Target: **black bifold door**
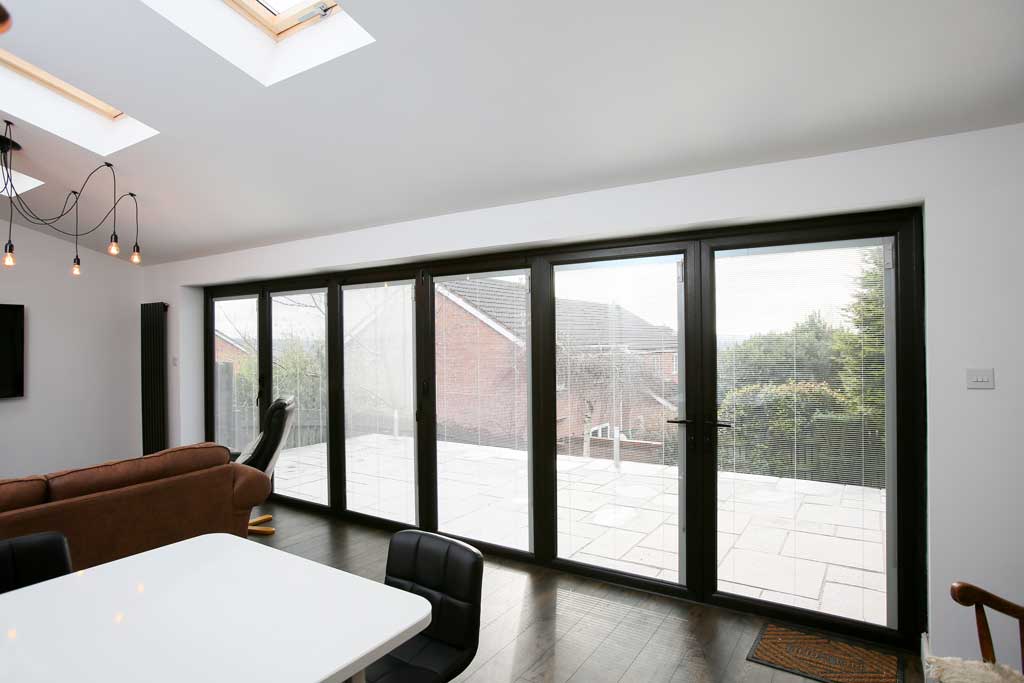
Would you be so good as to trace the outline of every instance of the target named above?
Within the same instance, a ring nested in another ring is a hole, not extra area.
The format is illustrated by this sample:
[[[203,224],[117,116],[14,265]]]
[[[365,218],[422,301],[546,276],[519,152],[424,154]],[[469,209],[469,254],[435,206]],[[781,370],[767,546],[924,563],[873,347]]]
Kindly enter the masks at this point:
[[[631,239],[207,290],[207,436],[239,449],[259,431],[260,410],[279,394],[296,396],[299,415],[275,474],[275,493],[389,527],[416,526],[471,540],[486,550],[658,591],[733,606],[887,642],[910,643],[923,624],[923,364],[920,211],[910,209]]]

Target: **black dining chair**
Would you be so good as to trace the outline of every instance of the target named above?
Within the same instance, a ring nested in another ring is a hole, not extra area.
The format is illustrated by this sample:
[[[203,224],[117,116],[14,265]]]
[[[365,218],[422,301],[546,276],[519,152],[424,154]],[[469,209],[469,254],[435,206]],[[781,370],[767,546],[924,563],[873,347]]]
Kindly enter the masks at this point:
[[[13,538],[0,541],[0,594],[68,574],[72,571],[68,544],[63,534],[56,532],[43,532]]]
[[[427,599],[432,605],[432,621],[428,628],[368,667],[366,677],[367,683],[440,683],[450,681],[466,669],[476,655],[479,642],[483,557],[477,549],[465,543],[439,535],[415,530],[405,530],[397,533],[391,539],[388,552],[385,581],[387,585],[419,595]]]
[[[294,397],[276,398],[268,408],[265,418],[263,431],[241,452],[231,452],[231,460],[255,468],[271,476],[288,437],[294,419],[296,406]],[[250,520],[248,533],[258,535],[272,535],[275,531],[273,527],[261,526],[272,520],[272,515],[266,514]]]

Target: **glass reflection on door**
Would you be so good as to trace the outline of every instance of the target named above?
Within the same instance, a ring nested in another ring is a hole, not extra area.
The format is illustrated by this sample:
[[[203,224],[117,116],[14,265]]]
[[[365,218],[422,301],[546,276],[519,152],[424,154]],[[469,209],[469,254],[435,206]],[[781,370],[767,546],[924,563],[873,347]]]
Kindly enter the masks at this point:
[[[435,278],[435,343],[437,442],[437,480],[439,531],[521,550],[531,550],[532,499],[530,482],[531,458],[529,432],[530,348],[530,303],[528,271],[510,271]]]
[[[294,397],[295,410],[291,429],[274,471],[274,489],[277,494],[325,505],[329,504],[328,467],[328,398],[326,289],[271,294],[272,348],[272,398]]]
[[[260,431],[258,348],[258,297],[253,295],[234,298],[222,298],[213,300],[214,336],[213,342],[214,370],[214,440],[234,451],[241,451],[253,441]]]
[[[714,252],[715,321],[717,337],[717,415],[723,426],[717,430],[717,590],[895,628],[895,572],[888,559],[894,558],[895,394],[892,243],[889,238]]]
[[[685,484],[685,424],[683,341],[684,266],[682,254],[557,266],[554,271],[556,359],[558,557],[598,567],[671,582],[685,583]]]
[[[346,496],[348,510],[411,524],[417,524],[416,464],[414,283],[406,281],[344,287],[343,295],[344,420],[345,426]]]

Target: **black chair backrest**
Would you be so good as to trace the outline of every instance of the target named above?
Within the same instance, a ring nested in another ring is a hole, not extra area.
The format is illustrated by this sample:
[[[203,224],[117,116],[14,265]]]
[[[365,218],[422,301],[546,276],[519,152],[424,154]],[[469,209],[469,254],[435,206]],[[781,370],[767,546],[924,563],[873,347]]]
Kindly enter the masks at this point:
[[[432,623],[422,634],[460,649],[475,649],[479,641],[483,560],[481,553],[470,545],[435,534],[414,530],[404,530],[395,534],[390,541],[385,580],[387,585],[414,593],[427,599],[432,604]]]
[[[268,408],[266,415],[264,428],[248,456],[243,455],[238,462],[260,470],[271,476],[278,457],[290,430],[295,408],[295,401],[293,397],[275,399]]]
[[[0,594],[68,574],[71,570],[70,554],[66,539],[62,534],[55,532],[43,532],[0,541]]]

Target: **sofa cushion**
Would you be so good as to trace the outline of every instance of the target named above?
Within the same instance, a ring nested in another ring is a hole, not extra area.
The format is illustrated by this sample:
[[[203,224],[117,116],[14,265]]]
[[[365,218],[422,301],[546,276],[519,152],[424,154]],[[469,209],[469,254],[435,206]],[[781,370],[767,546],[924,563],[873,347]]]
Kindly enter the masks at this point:
[[[169,449],[144,457],[106,463],[90,467],[46,475],[49,501],[58,501],[176,476],[229,463],[229,452],[225,447],[210,443],[203,443]]]
[[[17,479],[0,479],[0,513],[25,507],[41,504],[47,502],[47,481],[42,475]]]

